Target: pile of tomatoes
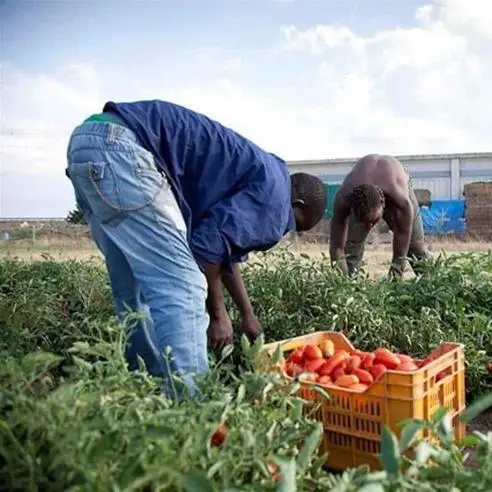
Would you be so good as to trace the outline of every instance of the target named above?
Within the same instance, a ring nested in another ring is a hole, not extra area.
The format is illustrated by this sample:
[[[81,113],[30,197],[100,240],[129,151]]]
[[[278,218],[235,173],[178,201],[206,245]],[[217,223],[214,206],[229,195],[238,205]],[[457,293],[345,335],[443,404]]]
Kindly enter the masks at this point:
[[[407,355],[394,353],[386,348],[379,348],[373,352],[365,352],[356,350],[351,353],[345,350],[336,349],[332,341],[328,339],[318,344],[306,344],[292,351],[287,357],[284,364],[284,372],[290,377],[300,376],[303,381],[315,383],[321,385],[342,387],[359,392],[364,392],[375,381],[382,377],[387,370],[394,370],[406,372],[414,372],[435,359],[432,355],[421,361],[417,361]]]

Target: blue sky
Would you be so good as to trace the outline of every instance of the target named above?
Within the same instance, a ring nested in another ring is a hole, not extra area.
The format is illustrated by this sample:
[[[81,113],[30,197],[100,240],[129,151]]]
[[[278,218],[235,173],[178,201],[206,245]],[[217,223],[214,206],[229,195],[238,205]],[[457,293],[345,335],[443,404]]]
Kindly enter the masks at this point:
[[[168,99],[201,111],[244,134],[265,148],[289,160],[300,159],[358,156],[368,152],[385,152],[397,154],[490,150],[489,130],[492,118],[481,110],[492,103],[490,77],[492,70],[491,6],[487,0],[412,1],[288,0],[156,1],[136,0],[36,1],[0,1],[2,83],[0,117],[0,216],[64,216],[73,205],[73,192],[64,175],[66,143],[73,127],[90,113],[99,111],[106,100]]]

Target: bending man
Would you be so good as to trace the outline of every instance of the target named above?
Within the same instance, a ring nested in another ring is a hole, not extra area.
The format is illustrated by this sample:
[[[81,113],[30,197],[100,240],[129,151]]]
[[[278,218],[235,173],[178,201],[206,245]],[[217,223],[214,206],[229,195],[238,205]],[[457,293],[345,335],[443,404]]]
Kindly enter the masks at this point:
[[[318,178],[304,174],[289,175],[285,161],[266,152],[244,137],[203,115],[178,105],[158,100],[125,103],[106,102],[102,113],[93,115],[75,129],[69,142],[67,175],[73,184],[76,199],[87,220],[93,237],[105,259],[117,312],[122,317],[127,308],[145,314],[143,321],[134,324],[126,355],[131,369],[137,368],[137,356],[142,357],[150,373],[168,380],[169,371],[162,355],[168,345],[172,350],[171,371],[180,375],[192,391],[195,387],[190,373],[203,374],[208,370],[207,333],[211,347],[216,350],[232,342],[232,326],[224,304],[223,283],[241,312],[243,332],[254,339],[261,330],[242,281],[239,266],[250,251],[271,249],[289,230],[303,231],[312,228],[323,216],[326,200],[323,184]]]
[[[331,220],[330,245],[331,262],[336,262],[352,275],[360,265],[364,252],[364,243],[372,227],[382,218],[393,232],[393,256],[390,271],[391,275],[401,276],[405,268],[407,256],[415,273],[419,272],[418,261],[431,257],[425,244],[423,226],[417,199],[409,183],[409,175],[398,160],[392,157],[370,154],[360,159],[346,177],[335,198],[333,216]],[[346,264],[342,257],[346,256]]]

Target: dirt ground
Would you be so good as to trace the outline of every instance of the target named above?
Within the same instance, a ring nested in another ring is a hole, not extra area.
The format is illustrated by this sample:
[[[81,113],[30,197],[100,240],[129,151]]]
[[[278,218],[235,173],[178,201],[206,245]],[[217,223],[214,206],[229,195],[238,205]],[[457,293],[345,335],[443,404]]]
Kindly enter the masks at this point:
[[[47,255],[60,260],[66,260],[70,259],[102,261],[102,256],[93,243],[86,240],[76,242],[55,240],[53,241],[40,241],[35,244],[15,241],[0,243],[0,257],[16,257],[27,260],[37,260]],[[466,252],[483,252],[490,251],[492,243],[475,241],[451,240],[438,240],[432,239],[427,239],[428,247],[434,256],[444,253],[449,255]],[[387,274],[391,258],[391,243],[380,243],[367,244],[364,260],[368,272],[375,277]],[[286,243],[282,245],[295,253],[304,253],[314,257],[320,257],[323,253],[328,256],[328,244],[304,244]]]

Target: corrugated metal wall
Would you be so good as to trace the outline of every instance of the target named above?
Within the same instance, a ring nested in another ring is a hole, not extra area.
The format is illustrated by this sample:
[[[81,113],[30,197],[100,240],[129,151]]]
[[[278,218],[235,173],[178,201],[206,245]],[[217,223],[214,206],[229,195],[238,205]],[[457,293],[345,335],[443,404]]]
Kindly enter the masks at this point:
[[[408,156],[396,156],[410,171],[415,188],[430,189],[433,200],[458,200],[463,199],[463,188],[464,184],[475,181],[492,181],[492,152],[490,153],[464,154],[434,155]],[[334,160],[310,161],[293,161],[288,163],[290,172],[305,172],[317,175],[328,184],[340,184],[353,166],[356,159],[332,159]]]

